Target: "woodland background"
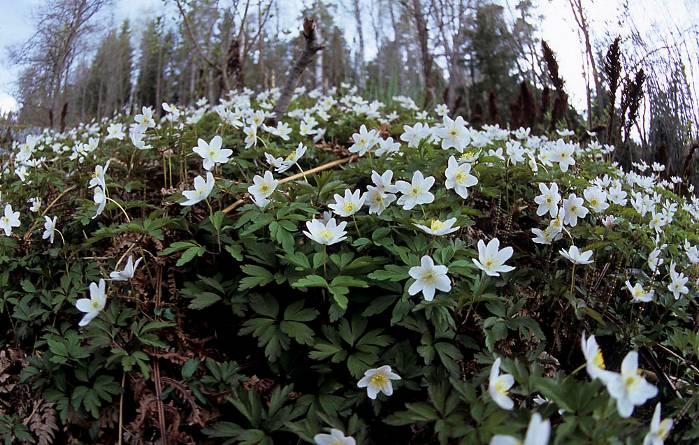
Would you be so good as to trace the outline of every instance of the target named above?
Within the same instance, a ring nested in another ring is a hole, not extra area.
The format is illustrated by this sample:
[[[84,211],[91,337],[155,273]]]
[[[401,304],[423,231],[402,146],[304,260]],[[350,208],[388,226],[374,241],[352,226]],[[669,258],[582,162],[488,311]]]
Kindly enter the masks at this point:
[[[574,129],[597,131],[600,141],[618,145],[617,159],[626,164],[640,159],[668,164],[666,176],[686,176],[696,181],[693,165],[696,161],[699,110],[695,83],[699,42],[699,25],[650,34],[642,33],[630,14],[639,3],[629,1],[619,13],[619,25],[601,35],[592,33],[588,14],[596,3],[588,0],[556,0],[571,9],[584,50],[579,59],[587,85],[585,110],[576,110],[569,104],[565,80],[551,74],[554,53],[547,62],[540,31],[541,14],[552,2],[545,0],[317,0],[296,6],[294,0],[163,0],[162,15],[150,18],[143,32],[134,34],[128,21],[106,30],[102,14],[114,5],[112,0],[50,0],[34,15],[36,33],[26,42],[8,50],[9,61],[23,67],[16,86],[20,110],[0,117],[4,129],[0,145],[18,137],[18,128],[41,127],[60,129],[149,105],[162,114],[162,102],[191,105],[203,97],[213,104],[229,91],[244,88],[258,90],[283,86],[287,70],[299,56],[304,36],[280,26],[280,17],[292,10],[298,15],[298,31],[305,16],[313,16],[323,48],[301,79],[303,87],[325,91],[348,84],[357,86],[361,95],[386,102],[396,95],[413,96],[422,107],[446,103],[453,115],[462,115],[476,127],[489,123],[511,128],[530,127],[535,133],[544,131],[543,122],[555,122]],[[367,57],[369,41],[376,45],[374,58]],[[619,38],[615,52],[610,47]]]

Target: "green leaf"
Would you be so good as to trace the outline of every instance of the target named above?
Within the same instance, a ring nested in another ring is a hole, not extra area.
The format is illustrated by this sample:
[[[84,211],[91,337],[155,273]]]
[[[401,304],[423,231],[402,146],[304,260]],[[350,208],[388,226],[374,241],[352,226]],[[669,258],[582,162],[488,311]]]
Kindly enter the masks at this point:
[[[336,286],[349,287],[359,287],[364,288],[368,287],[368,282],[349,276],[337,276],[331,281],[330,286],[332,287]]]
[[[386,265],[384,269],[375,271],[367,276],[371,279],[381,281],[403,281],[409,278],[408,272],[408,268],[405,266],[390,265]]]
[[[196,310],[200,310],[208,307],[216,303],[221,300],[220,296],[211,292],[201,292],[196,294],[195,298],[190,301],[188,308]]]
[[[202,246],[198,246],[194,247],[191,247],[184,251],[181,256],[176,263],[176,268],[186,264],[192,260],[196,257],[203,256],[206,251],[206,248]]]
[[[321,276],[312,274],[298,280],[292,284],[292,287],[301,288],[318,287],[322,287],[327,288],[328,284],[326,280]]]
[[[260,266],[254,265],[245,265],[240,268],[247,276],[241,280],[238,289],[241,290],[245,290],[259,286],[263,286],[268,284],[274,280],[274,275],[266,269]]]

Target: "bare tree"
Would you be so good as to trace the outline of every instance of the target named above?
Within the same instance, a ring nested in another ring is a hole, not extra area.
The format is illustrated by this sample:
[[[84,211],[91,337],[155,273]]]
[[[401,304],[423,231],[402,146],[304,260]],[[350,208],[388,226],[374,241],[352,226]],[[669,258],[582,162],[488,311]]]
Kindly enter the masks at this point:
[[[244,85],[244,69],[249,55],[258,43],[270,15],[271,7],[275,0],[262,0],[257,3],[258,17],[256,29],[250,29],[249,24],[252,4],[251,0],[234,0],[232,5],[224,15],[226,26],[220,26],[221,31],[219,56],[217,61],[215,48],[205,48],[202,44],[197,31],[191,22],[191,15],[195,13],[195,7],[187,10],[183,0],[175,0],[179,12],[182,19],[186,36],[191,42],[198,57],[216,73],[221,79],[223,88],[227,91],[236,88],[241,89]],[[213,29],[215,24],[211,23],[208,29]]]
[[[584,44],[584,49],[586,57],[587,69],[591,73],[595,88],[596,98],[596,103],[597,111],[601,113],[602,109],[602,88],[593,52],[590,34],[589,24],[583,6],[582,0],[569,0],[569,3]],[[592,124],[592,103],[589,88],[586,89],[588,113],[588,122]]]
[[[275,121],[285,114],[297,84],[302,74],[307,67],[312,64],[316,54],[325,47],[320,43],[316,31],[316,27],[314,19],[307,16],[304,20],[302,34],[305,44],[302,52],[287,75],[287,79],[281,94],[274,107],[272,121]]]
[[[42,8],[35,13],[35,32],[22,46],[11,51],[11,57],[14,62],[25,66],[24,84],[32,83],[30,90],[25,90],[23,102],[48,112],[49,127],[53,127],[56,122],[56,115],[61,109],[60,128],[64,129],[68,103],[66,99],[69,76],[75,60],[80,51],[83,40],[95,30],[90,24],[91,19],[111,0],[50,0]]]
[[[432,103],[434,96],[434,86],[432,70],[433,66],[433,58],[429,44],[429,36],[426,18],[427,14],[423,10],[422,4],[420,0],[402,0],[401,3],[413,19],[416,30],[417,38],[419,46],[422,65],[422,72],[425,89],[424,103],[427,105]]]

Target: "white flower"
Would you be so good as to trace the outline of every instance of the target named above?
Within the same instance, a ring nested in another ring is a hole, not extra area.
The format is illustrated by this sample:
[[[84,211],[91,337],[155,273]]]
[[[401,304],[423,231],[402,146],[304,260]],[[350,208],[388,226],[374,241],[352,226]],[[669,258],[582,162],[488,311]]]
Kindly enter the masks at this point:
[[[658,391],[656,387],[645,380],[641,375],[638,369],[638,353],[635,351],[630,351],[626,356],[622,362],[620,374],[616,374],[606,382],[607,389],[609,393],[616,401],[617,409],[621,417],[628,418],[632,414],[634,407],[644,404],[647,400],[656,396]]]
[[[498,238],[494,238],[486,245],[482,239],[477,242],[479,260],[473,259],[474,264],[488,275],[491,276],[500,276],[500,273],[510,272],[516,268],[504,264],[513,254],[513,247],[506,247],[500,250],[500,242]]]
[[[29,209],[31,212],[38,213],[41,208],[42,203],[41,198],[37,197],[29,198],[28,202],[31,204],[31,205]]]
[[[4,211],[4,216],[0,217],[0,229],[4,230],[6,236],[11,236],[13,227],[20,227],[20,218],[19,220],[20,211],[14,212],[10,204],[6,204]]]
[[[674,423],[671,418],[661,420],[661,404],[657,402],[651,422],[649,431],[644,438],[643,445],[663,445],[665,440],[669,435]]]
[[[504,374],[500,375],[500,367],[501,359],[497,358],[493,364],[490,372],[489,379],[488,392],[497,405],[506,410],[511,410],[514,406],[514,402],[508,395],[510,389],[514,384],[514,377],[509,374]]]
[[[399,139],[408,143],[408,147],[413,148],[418,147],[419,143],[424,139],[430,136],[430,131],[429,126],[418,122],[412,127],[405,125],[403,126],[404,132]]]
[[[313,437],[316,445],[355,445],[356,443],[355,439],[349,436],[345,436],[343,432],[337,429],[331,429],[329,434],[317,434]]]
[[[537,413],[534,413],[531,418],[526,433],[525,438],[523,442],[511,436],[501,435],[496,435],[492,437],[489,445],[548,445],[551,429],[549,420],[543,420],[541,416]]]
[[[558,185],[555,183],[551,183],[549,188],[543,183],[539,183],[539,190],[541,191],[541,195],[535,196],[534,201],[538,204],[537,213],[538,216],[542,216],[549,212],[550,218],[555,218],[558,211],[558,205],[561,199],[561,196],[558,191]]]
[[[686,254],[689,260],[692,264],[699,264],[699,248],[696,246],[686,246]]]
[[[393,138],[391,137],[385,139],[379,139],[378,145],[380,146],[375,151],[375,156],[380,157],[400,152],[400,142],[394,142]]]
[[[627,193],[622,190],[620,182],[614,186],[609,188],[607,193],[609,201],[613,203],[618,205],[625,206],[627,202]]]
[[[263,177],[259,175],[255,175],[253,178],[253,185],[249,186],[247,190],[252,195],[255,202],[263,202],[274,192],[279,183],[279,181],[275,179],[270,171],[266,171]]]
[[[292,130],[288,124],[283,122],[278,122],[277,127],[272,130],[272,134],[273,134],[281,138],[282,140],[287,141],[289,140],[289,135],[291,134]]]
[[[193,148],[193,151],[198,154],[203,158],[203,166],[205,170],[212,170],[216,164],[226,164],[233,152],[231,149],[221,149],[222,143],[222,137],[217,135],[208,143],[199,137],[198,142],[198,146]]]
[[[461,153],[462,153],[471,140],[469,128],[467,128],[463,118],[459,116],[454,120],[445,115],[443,117],[443,125],[436,130],[436,134],[442,139],[441,145],[443,149],[454,148]]]
[[[110,273],[110,278],[115,281],[127,281],[133,278],[136,269],[142,260],[144,258],[139,258],[134,264],[132,255],[130,255],[128,258],[126,265],[122,271],[114,271]]]
[[[45,219],[44,228],[45,229],[42,235],[42,239],[49,239],[50,244],[53,244],[56,229],[56,225],[57,217],[53,217],[53,219],[47,216],[44,216]]]
[[[108,126],[107,131],[108,133],[104,140],[112,140],[110,139],[123,140],[125,137],[124,128],[122,124],[118,123],[113,123]]]
[[[453,227],[454,223],[456,222],[456,218],[451,218],[443,222],[442,220],[436,219],[431,220],[429,227],[421,224],[414,224],[414,225],[430,235],[440,236],[452,233],[458,230],[461,227]]]
[[[94,188],[93,202],[97,205],[96,214],[91,218],[94,219],[101,214],[106,206],[107,202],[107,197],[104,190],[100,185]]]
[[[417,205],[430,203],[434,201],[434,195],[428,191],[435,182],[435,178],[431,176],[425,178],[419,170],[414,172],[411,183],[401,180],[396,182],[395,187],[402,195],[397,201],[398,205],[402,205],[404,210],[411,210]]]
[[[106,293],[105,295],[106,285],[105,280],[100,279],[98,284],[94,283],[94,282],[89,285],[90,298],[82,298],[76,301],[76,308],[80,311],[86,313],[79,322],[79,326],[83,327],[90,323],[104,308],[106,303]]]
[[[468,197],[468,187],[472,187],[478,183],[478,179],[474,176],[470,174],[471,166],[469,163],[465,163],[459,164],[454,156],[450,156],[447,168],[445,171],[446,178],[445,185],[447,189],[453,189],[460,196],[465,199]]]
[[[426,301],[433,301],[436,289],[448,293],[451,289],[451,283],[447,275],[448,270],[447,266],[435,264],[431,257],[426,255],[421,258],[421,262],[420,266],[414,266],[409,269],[409,276],[416,280],[409,288],[408,292],[411,296],[416,294],[421,291]]]
[[[563,202],[563,206],[565,213],[563,223],[569,225],[573,227],[577,225],[577,218],[583,218],[589,213],[588,209],[583,206],[584,202],[582,198],[578,198],[575,193],[570,195]]]
[[[367,370],[359,381],[357,385],[360,388],[367,388],[367,394],[370,399],[374,400],[379,392],[383,392],[386,396],[391,396],[393,393],[393,389],[391,380],[398,380],[402,379],[399,375],[393,372],[390,366],[384,365],[379,368]]]
[[[630,292],[632,296],[632,302],[636,303],[641,302],[647,302],[652,301],[654,294],[654,290],[651,289],[650,291],[646,292],[638,281],[633,287],[628,279],[625,283],[627,288]]]
[[[331,245],[346,239],[346,231],[344,230],[347,224],[345,221],[344,221],[337,225],[335,218],[331,218],[327,223],[317,220],[308,221],[306,224],[308,231],[303,232],[307,237],[320,244],[327,245]]]
[[[377,131],[373,129],[368,132],[365,125],[361,125],[359,132],[352,135],[353,145],[349,147],[349,152],[356,153],[360,156],[363,156],[377,144],[379,139]]]
[[[505,151],[508,156],[508,160],[511,164],[516,165],[524,161],[525,150],[522,146],[520,142],[516,141],[506,141],[506,149]]]
[[[447,105],[445,104],[437,104],[434,110],[435,112],[438,116],[445,116],[449,113],[449,109]]]
[[[134,146],[140,150],[147,150],[152,148],[152,146],[145,143],[143,139],[144,136],[143,127],[137,126],[132,128],[130,132],[130,138]]]
[[[611,215],[608,215],[603,218],[602,219],[602,223],[605,227],[610,228],[616,225],[618,221],[618,220],[615,216]]]
[[[354,215],[364,204],[366,197],[361,194],[360,190],[356,190],[352,192],[348,189],[346,189],[343,197],[338,194],[334,194],[335,203],[327,205],[339,216],[346,217]]]
[[[658,248],[656,248],[649,254],[647,262],[649,268],[652,272],[656,272],[657,268],[664,263],[663,259],[659,257],[662,251]]]
[[[598,378],[603,382],[605,382],[617,374],[606,370],[604,358],[602,352],[597,343],[594,334],[587,339],[583,332],[581,342],[581,346],[583,354],[586,360],[586,369],[591,378]]]
[[[369,208],[369,214],[376,214],[380,215],[392,202],[396,200],[396,196],[393,194],[382,192],[379,187],[371,186],[367,186],[367,191],[364,195],[364,199]]]
[[[553,148],[552,157],[552,162],[558,162],[560,168],[562,172],[567,172],[570,165],[575,165],[575,160],[573,156],[575,150],[574,145],[568,144],[561,140],[558,140]]]
[[[371,177],[372,181],[378,190],[384,193],[394,193],[397,191],[396,187],[392,183],[393,171],[389,169],[380,175],[375,171],[372,170],[372,174]]]
[[[661,212],[657,213],[653,210],[652,213],[651,218],[649,222],[649,227],[653,229],[657,232],[662,232],[662,228],[668,223],[666,216]]]
[[[257,145],[257,126],[253,125],[250,126],[244,127],[243,132],[244,130],[245,137],[244,141],[245,143],[245,148],[249,148]]]
[[[583,193],[585,198],[589,204],[592,210],[597,213],[601,213],[605,211],[610,206],[607,202],[607,193],[599,187],[593,186],[585,189]]]
[[[96,165],[94,172],[89,182],[88,187],[89,188],[100,186],[104,189],[106,188],[106,182],[105,175],[108,169],[110,163],[109,159],[104,166]]]
[[[671,262],[670,271],[670,277],[671,281],[668,286],[668,290],[673,293],[674,298],[677,300],[683,295],[688,293],[690,291],[686,285],[689,279],[683,273],[675,271],[675,264]]]
[[[208,198],[214,187],[215,183],[214,178],[211,172],[207,172],[206,180],[201,176],[197,176],[194,180],[194,190],[187,190],[181,193],[187,199],[179,204],[183,206],[192,206]]]
[[[141,127],[145,129],[150,128],[155,128],[156,124],[153,118],[153,110],[149,107],[143,106],[141,114],[137,114],[134,118],[135,122]]]
[[[568,251],[561,249],[559,252],[561,255],[576,265],[584,265],[592,263],[594,260],[590,259],[593,253],[592,250],[584,251],[580,251],[577,246],[571,245]]]
[[[268,163],[273,166],[278,173],[282,173],[286,171],[298,162],[299,159],[306,153],[307,147],[300,142],[296,149],[292,151],[284,158],[275,158],[271,155],[265,152],[265,158]]]

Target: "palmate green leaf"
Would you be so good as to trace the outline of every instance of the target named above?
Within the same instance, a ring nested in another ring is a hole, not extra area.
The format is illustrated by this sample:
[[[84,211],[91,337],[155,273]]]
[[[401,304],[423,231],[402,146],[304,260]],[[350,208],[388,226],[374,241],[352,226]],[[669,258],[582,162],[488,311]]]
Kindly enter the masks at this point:
[[[236,439],[239,435],[244,430],[241,426],[237,424],[232,422],[222,421],[223,422],[218,422],[209,427],[203,429],[202,432],[208,437],[214,438],[229,439]],[[233,443],[232,441],[227,441],[223,443]]]
[[[248,276],[242,279],[241,280],[238,289],[243,290],[249,289],[260,286],[264,286],[270,283],[274,280],[274,275],[266,269],[260,266],[248,264],[241,267],[241,270]]]
[[[403,281],[409,279],[408,270],[409,268],[405,266],[390,265],[386,265],[383,270],[378,270],[369,274],[368,277],[371,279],[381,281]]]
[[[206,247],[200,246],[198,247],[192,247],[184,251],[181,256],[176,263],[176,267],[182,266],[197,257],[203,256],[206,251]]]
[[[200,292],[189,302],[188,308],[196,310],[200,310],[211,306],[221,300],[221,296],[218,295],[211,292]]]
[[[241,262],[243,261],[243,250],[242,246],[238,243],[233,243],[225,246],[225,249],[236,261]]]
[[[300,288],[319,287],[327,288],[328,284],[326,280],[322,277],[318,275],[312,274],[293,282],[292,287]]]
[[[288,350],[290,343],[290,339],[288,335],[283,332],[275,320],[268,318],[255,318],[246,321],[243,325],[239,332],[243,335],[251,334],[258,339],[258,346],[263,347],[266,356],[269,360],[274,361],[278,359],[282,351]]]

